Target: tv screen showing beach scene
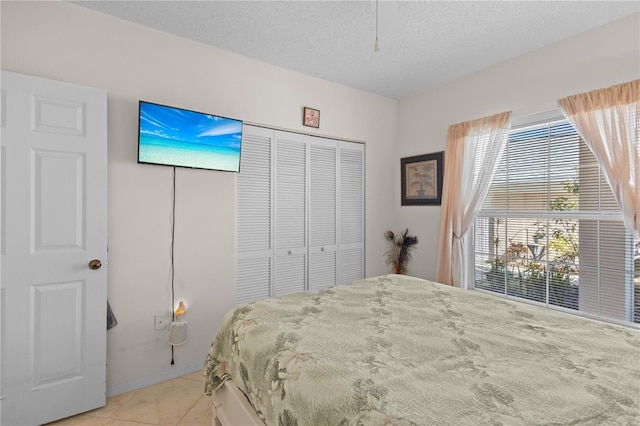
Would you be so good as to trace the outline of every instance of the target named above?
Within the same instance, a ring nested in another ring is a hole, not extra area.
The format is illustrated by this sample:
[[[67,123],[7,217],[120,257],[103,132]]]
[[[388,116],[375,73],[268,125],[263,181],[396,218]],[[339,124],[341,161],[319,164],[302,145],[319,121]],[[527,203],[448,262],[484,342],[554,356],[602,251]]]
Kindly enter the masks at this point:
[[[239,172],[243,123],[239,120],[152,103],[144,101],[139,101],[139,119],[138,162],[142,163],[224,171]]]

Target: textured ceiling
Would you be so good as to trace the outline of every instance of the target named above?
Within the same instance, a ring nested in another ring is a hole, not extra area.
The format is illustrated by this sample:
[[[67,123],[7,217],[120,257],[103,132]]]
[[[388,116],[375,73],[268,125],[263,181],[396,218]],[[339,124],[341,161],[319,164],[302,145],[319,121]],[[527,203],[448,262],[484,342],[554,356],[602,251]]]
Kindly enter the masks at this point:
[[[376,1],[97,1],[71,2],[91,9],[285,68],[384,96],[399,99],[468,74],[640,11],[639,1],[379,1],[378,6],[378,32],[380,51],[373,51],[376,31]]]

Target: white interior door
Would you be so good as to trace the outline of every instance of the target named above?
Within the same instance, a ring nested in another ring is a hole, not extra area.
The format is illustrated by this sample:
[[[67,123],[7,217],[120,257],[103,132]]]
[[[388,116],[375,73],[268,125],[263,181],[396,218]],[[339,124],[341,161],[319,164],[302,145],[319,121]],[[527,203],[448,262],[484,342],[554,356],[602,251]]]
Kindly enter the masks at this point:
[[[105,405],[106,357],[107,217],[107,94],[101,90],[2,71],[1,85],[1,159],[0,164],[1,194],[0,333],[0,423],[4,425],[41,424]],[[103,265],[95,270],[88,266],[93,259]]]
[[[309,193],[308,232],[309,238],[308,245],[309,249],[308,274],[308,290],[314,291],[335,286],[337,279],[337,174],[337,149],[338,141],[324,138],[310,137],[309,156]]]
[[[305,291],[307,287],[306,279],[307,269],[307,158],[307,143],[304,135],[279,131],[275,131],[275,202],[274,215],[275,219],[274,252],[274,281],[273,296],[280,296],[286,294]]]
[[[237,256],[236,261],[236,304],[243,304],[251,301],[270,297],[271,293],[273,256],[272,237],[272,156],[273,130],[249,125],[245,125],[243,129],[242,151],[240,172],[237,177],[237,189],[236,224],[237,228],[236,241]]]
[[[339,249],[338,284],[350,284],[355,280],[364,278],[364,257],[365,253],[364,228],[364,208],[365,180],[364,169],[365,161],[364,144],[345,142],[340,142],[339,150]]]

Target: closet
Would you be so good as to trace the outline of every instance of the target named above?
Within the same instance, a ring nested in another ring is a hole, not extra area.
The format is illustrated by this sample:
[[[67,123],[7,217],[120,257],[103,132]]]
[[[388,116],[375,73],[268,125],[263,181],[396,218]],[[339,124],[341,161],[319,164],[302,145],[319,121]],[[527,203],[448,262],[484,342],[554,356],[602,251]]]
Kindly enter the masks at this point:
[[[308,290],[319,290],[338,284],[348,284],[364,275],[364,148],[363,144],[245,125],[243,131],[241,166],[237,179],[236,299],[238,304],[258,299]]]

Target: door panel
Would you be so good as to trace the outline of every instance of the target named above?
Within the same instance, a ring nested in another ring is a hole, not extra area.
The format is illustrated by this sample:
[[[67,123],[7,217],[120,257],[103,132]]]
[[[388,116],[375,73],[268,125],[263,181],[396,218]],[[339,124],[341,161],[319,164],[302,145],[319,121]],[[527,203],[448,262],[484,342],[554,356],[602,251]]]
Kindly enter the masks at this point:
[[[242,151],[240,172],[237,177],[236,227],[237,254],[236,263],[236,303],[241,304],[270,296],[272,289],[273,237],[272,216],[272,152],[273,130],[245,125],[243,131]]]
[[[31,322],[33,326],[33,370],[34,374],[33,383],[35,389],[80,377],[82,373],[82,314],[81,310],[84,290],[84,283],[79,281],[74,282],[50,283],[32,286],[31,302],[33,306]],[[58,350],[59,345],[69,349],[64,351]],[[51,318],[56,318],[59,322],[52,322]],[[59,323],[66,326],[60,328]]]
[[[270,297],[271,293],[270,278],[272,274],[271,269],[272,258],[270,251],[263,256],[257,256],[254,258],[245,258],[237,260],[237,265],[236,280],[237,284],[236,291],[236,304],[241,305],[252,301]]]
[[[309,144],[309,236],[309,290],[318,290],[334,286],[337,280],[337,188],[337,141],[329,139],[311,137]]]
[[[331,251],[324,251],[322,247],[320,251],[309,254],[309,291],[315,291],[335,286],[337,273],[336,266],[337,264],[336,253],[335,249]]]
[[[2,314],[0,318],[0,366],[1,378],[0,423],[15,425],[45,423],[105,405],[106,375],[106,266],[93,271],[87,265],[94,258],[106,265],[107,159],[107,100],[105,91],[2,71],[2,145],[1,174],[2,255],[1,262]]]
[[[275,248],[274,285],[273,292],[274,296],[306,290],[307,226],[307,146],[303,135],[275,131],[275,204],[274,209],[275,227],[274,244]]]
[[[83,178],[85,166],[84,157],[82,153],[33,150],[33,200],[32,209],[34,229],[32,245],[34,253],[73,250],[84,250],[85,244],[84,225],[86,221],[84,215],[86,202],[85,197],[86,191]]]
[[[273,296],[278,297],[286,294],[302,292],[306,290],[305,285],[306,255],[303,251],[299,253],[292,250],[290,254],[287,253],[276,255],[275,260],[275,276],[276,278]]]
[[[339,273],[338,284],[350,284],[355,280],[364,278],[364,185],[365,181],[364,170],[364,145],[355,143],[340,142],[339,187],[339,264],[338,269]]]

